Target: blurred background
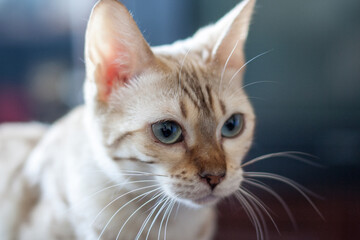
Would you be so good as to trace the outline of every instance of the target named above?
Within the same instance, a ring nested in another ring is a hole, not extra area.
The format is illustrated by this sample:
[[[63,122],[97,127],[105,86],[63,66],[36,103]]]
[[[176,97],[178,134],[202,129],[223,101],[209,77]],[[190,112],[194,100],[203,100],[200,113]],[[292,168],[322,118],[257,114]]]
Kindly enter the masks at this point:
[[[254,145],[247,159],[273,152],[288,151],[302,151],[317,156],[314,161],[323,164],[325,168],[318,168],[286,158],[274,158],[247,167],[246,171],[262,171],[276,173],[295,180],[323,197],[323,199],[312,198],[326,219],[322,220],[302,196],[290,187],[275,181],[264,181],[283,196],[295,216],[298,226],[297,230],[292,227],[285,212],[274,198],[258,189],[250,188],[253,192],[261,197],[274,212],[274,220],[278,223],[281,235],[277,233],[268,220],[270,239],[360,239],[360,0],[293,1],[285,0],[258,0],[246,47],[246,56],[250,59],[268,50],[272,51],[249,64],[245,78],[245,84],[261,81],[272,81],[249,85],[246,89],[254,104],[258,119]],[[0,0],[0,122],[19,121],[39,121],[51,123],[77,105],[82,103],[82,84],[84,77],[83,46],[85,29],[88,17],[95,0],[60,1],[32,0]],[[234,0],[171,0],[125,0],[125,4],[130,10],[148,42],[152,45],[159,45],[190,36],[199,27],[217,20],[240,1]],[[239,204],[229,204],[225,202],[219,209],[220,214],[218,239],[256,239],[255,231]]]

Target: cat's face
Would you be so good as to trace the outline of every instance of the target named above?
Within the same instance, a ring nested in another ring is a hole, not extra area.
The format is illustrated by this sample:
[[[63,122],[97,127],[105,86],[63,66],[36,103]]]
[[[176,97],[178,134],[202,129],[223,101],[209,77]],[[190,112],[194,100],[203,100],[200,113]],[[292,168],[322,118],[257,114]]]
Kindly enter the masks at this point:
[[[168,46],[150,49],[125,8],[114,0],[103,0],[95,7],[88,26],[86,51],[87,63],[87,80],[85,88],[87,107],[93,118],[97,129],[93,132],[107,157],[100,160],[100,165],[114,181],[124,181],[130,171],[147,172],[164,193],[180,201],[193,205],[201,205],[212,204],[238,190],[242,178],[241,162],[251,145],[255,122],[255,118],[252,108],[242,87],[243,70],[238,71],[244,63],[243,48],[253,4],[253,1],[243,2],[216,24],[199,31],[193,38]]]

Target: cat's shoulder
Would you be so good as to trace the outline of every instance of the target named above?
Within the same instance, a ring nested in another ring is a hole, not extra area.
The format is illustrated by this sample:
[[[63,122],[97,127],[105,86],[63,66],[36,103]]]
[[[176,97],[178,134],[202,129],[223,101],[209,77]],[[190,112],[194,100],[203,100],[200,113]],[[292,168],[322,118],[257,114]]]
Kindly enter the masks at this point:
[[[35,123],[8,123],[0,125],[0,165],[5,165],[11,168],[16,168],[16,166],[20,165],[35,147],[42,138],[46,132],[49,127],[45,124]]]
[[[4,123],[0,125],[0,146],[4,145],[2,144],[8,143],[14,141],[25,141],[34,143],[35,142],[42,137],[44,133],[45,133],[49,126],[48,125],[36,122],[32,122],[30,123]]]

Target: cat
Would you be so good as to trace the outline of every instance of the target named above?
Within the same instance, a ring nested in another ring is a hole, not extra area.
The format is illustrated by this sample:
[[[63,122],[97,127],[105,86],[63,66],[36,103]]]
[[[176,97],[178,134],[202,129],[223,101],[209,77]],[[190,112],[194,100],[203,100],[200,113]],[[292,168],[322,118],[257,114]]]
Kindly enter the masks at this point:
[[[241,163],[251,146],[255,127],[255,113],[242,86],[245,62],[244,49],[255,0],[244,0],[217,22],[200,29],[191,37],[168,45],[150,48],[126,7],[116,0],[100,0],[93,8],[87,27],[85,46],[86,79],[84,85],[85,104],[75,109],[51,126],[34,123],[28,124],[5,124],[0,129],[0,165],[2,179],[0,187],[0,235],[5,239],[156,239],[211,240],[216,230],[215,205],[221,200],[237,192],[244,178]]]

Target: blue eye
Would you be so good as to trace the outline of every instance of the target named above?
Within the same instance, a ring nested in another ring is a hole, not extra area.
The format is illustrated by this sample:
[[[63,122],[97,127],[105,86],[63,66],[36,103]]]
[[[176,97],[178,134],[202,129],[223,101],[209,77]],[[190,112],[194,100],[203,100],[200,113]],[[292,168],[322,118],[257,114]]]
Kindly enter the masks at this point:
[[[154,134],[155,137],[160,141],[165,144],[172,144],[178,142],[182,140],[182,131],[180,125],[173,121],[165,121],[163,122],[159,122],[152,125],[152,130]]]
[[[243,115],[241,114],[233,114],[224,124],[221,130],[221,133],[223,137],[230,138],[237,136],[241,131],[243,127]]]

